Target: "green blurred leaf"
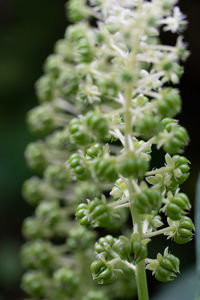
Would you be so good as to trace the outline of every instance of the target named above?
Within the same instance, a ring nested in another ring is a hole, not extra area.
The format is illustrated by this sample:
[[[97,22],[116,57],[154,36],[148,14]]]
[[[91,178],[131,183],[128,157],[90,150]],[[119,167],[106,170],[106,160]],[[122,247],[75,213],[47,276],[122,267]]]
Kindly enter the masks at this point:
[[[196,236],[196,269],[197,273],[196,284],[196,295],[195,299],[198,300],[200,299],[200,174],[199,174],[197,182],[196,190],[195,207],[195,218]]]

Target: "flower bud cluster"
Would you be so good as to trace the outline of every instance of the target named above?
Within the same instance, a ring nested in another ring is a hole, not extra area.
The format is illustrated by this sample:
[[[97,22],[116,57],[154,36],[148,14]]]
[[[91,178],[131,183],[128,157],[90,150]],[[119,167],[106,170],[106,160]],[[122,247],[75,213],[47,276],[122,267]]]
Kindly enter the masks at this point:
[[[189,56],[181,35],[174,46],[162,45],[159,39],[160,30],[180,33],[186,25],[185,17],[175,5],[177,0],[89,0],[70,0],[67,6],[69,18],[73,24],[67,28],[64,38],[56,43],[54,53],[48,57],[44,65],[44,74],[35,85],[40,105],[28,112],[27,119],[31,132],[38,136],[38,140],[28,145],[25,154],[29,167],[38,174],[25,182],[23,186],[23,194],[26,200],[35,207],[35,214],[24,221],[23,232],[28,241],[22,249],[22,256],[25,267],[30,270],[22,278],[22,288],[33,298],[57,299],[98,300],[119,298],[128,299],[134,295],[134,273],[136,278],[139,300],[143,300],[140,294],[140,287],[147,280],[138,277],[141,273],[145,274],[145,268],[151,270],[156,279],[163,282],[171,281],[179,271],[179,259],[165,250],[163,255],[159,254],[155,260],[148,258],[147,246],[153,236],[164,234],[179,244],[187,243],[192,239],[194,228],[192,221],[187,215],[191,207],[188,197],[180,191],[180,186],[188,178],[190,168],[188,159],[181,155],[189,140],[187,131],[173,118],[181,111],[181,97],[179,91],[169,85],[179,83],[183,70],[181,63]],[[152,152],[155,148],[164,150],[163,167],[156,168],[151,164]],[[108,295],[106,289],[98,290],[96,283],[105,284],[117,281],[115,293]],[[95,241],[97,227],[102,227],[108,234]],[[129,214],[133,222],[133,234],[125,231]],[[164,225],[161,217],[165,213],[169,226],[158,229]],[[93,278],[94,283],[88,274],[90,265]],[[125,294],[117,293],[117,285]],[[94,255],[92,249],[95,242]]]

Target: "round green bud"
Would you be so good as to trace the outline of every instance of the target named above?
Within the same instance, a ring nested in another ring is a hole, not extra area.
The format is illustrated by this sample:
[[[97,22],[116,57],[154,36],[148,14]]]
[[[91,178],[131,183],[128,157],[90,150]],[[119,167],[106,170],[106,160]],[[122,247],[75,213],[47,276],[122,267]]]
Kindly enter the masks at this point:
[[[68,163],[70,168],[74,170],[73,171],[75,175],[77,180],[87,180],[89,177],[89,172],[85,165],[84,164],[83,159],[79,153],[74,153],[76,154],[71,155],[69,159],[68,158]]]
[[[35,206],[44,199],[45,195],[45,191],[44,186],[41,180],[37,177],[32,177],[24,182],[22,188],[22,192],[23,196],[27,201],[30,204]]]
[[[189,166],[189,161],[185,157],[178,155],[176,155],[172,157],[172,161],[173,160],[175,165],[175,169],[173,173],[173,175],[171,179],[172,185],[176,186],[181,184],[188,178],[189,174],[190,167]]]
[[[42,233],[42,229],[40,228],[40,224],[38,224],[37,219],[33,217],[29,217],[25,219],[22,226],[22,231],[25,238],[30,239],[35,239],[42,238],[43,234]]]
[[[82,125],[81,120],[77,118],[75,118],[71,120],[69,124],[69,131],[72,137],[72,138],[76,144],[81,145],[86,145],[91,142],[91,139],[87,132],[82,129],[84,129]]]
[[[70,176],[68,170],[62,165],[49,165],[45,171],[44,173],[44,177],[47,182],[57,189],[63,189],[66,187],[70,180]]]
[[[77,274],[73,271],[66,267],[61,267],[63,268],[60,268],[54,272],[53,277],[53,285],[58,293],[65,295],[72,296],[75,294],[78,287],[79,282],[79,278]]]
[[[105,293],[103,291],[99,291],[91,290],[92,291],[88,291],[87,294],[82,297],[81,300],[109,300]]]
[[[57,202],[55,202],[43,201],[36,209],[36,217],[39,219],[42,224],[42,226],[47,228],[51,228],[51,229],[55,227],[61,219],[61,215],[59,207]]]
[[[117,239],[110,235],[106,235],[108,236],[102,237],[96,242],[94,247],[96,254],[103,253],[104,251],[104,253],[109,255],[109,253],[112,248],[112,247],[117,240]]]
[[[160,132],[162,128],[162,124],[159,117],[154,115],[144,115],[144,117],[136,123],[136,125],[135,130],[145,139],[149,139],[156,135]]]
[[[176,277],[176,273],[179,272],[179,266],[180,262],[178,258],[175,256],[171,254],[167,254],[167,255],[161,258],[158,265],[155,270],[155,278],[159,281],[164,282],[168,282],[172,280]]]
[[[77,45],[77,50],[79,57],[80,62],[84,62],[87,63],[91,62],[92,58],[93,58],[91,46],[89,41],[87,37],[85,37],[87,36],[83,37],[78,41],[76,47]]]
[[[101,193],[101,192],[98,187],[94,184],[90,182],[83,182],[76,186],[74,193],[75,193],[75,201],[78,203],[84,202],[87,199],[94,199],[96,197],[100,197]]]
[[[72,95],[76,94],[76,93],[78,89],[78,80],[77,75],[72,68],[66,68],[66,70],[62,71],[59,76],[59,77],[56,82],[57,87],[59,92],[60,92],[63,97],[67,97],[72,94]]]
[[[92,262],[91,267],[91,272],[94,280],[95,280],[100,284],[107,284],[113,282],[115,278],[115,275],[112,269],[112,267],[106,264],[100,260],[96,260]]]
[[[43,172],[47,165],[47,161],[45,155],[45,148],[43,143],[41,142],[33,142],[35,143],[30,143],[27,147],[25,151],[25,157],[30,168],[35,171],[39,173]]]
[[[185,217],[182,217],[179,223],[177,231],[175,235],[174,236],[174,241],[178,244],[184,244],[189,242],[192,238],[194,229],[195,229],[194,225],[192,221],[189,217],[183,216]]]
[[[35,269],[51,269],[55,264],[54,253],[50,243],[44,241],[38,240],[34,240],[36,241],[26,243],[22,248],[21,254],[22,256],[22,261],[25,267]]]
[[[185,128],[176,124],[176,123],[173,119],[167,118],[162,121],[164,127],[171,135],[170,139],[164,144],[163,148],[167,153],[172,154],[181,153],[184,147],[185,146],[186,146],[189,140],[189,137],[187,132]]]
[[[143,244],[139,241],[133,241],[132,244],[132,250],[134,254],[134,260],[136,264],[145,259],[146,257],[147,259],[147,249],[146,245]]]
[[[173,220],[177,220],[181,219],[186,212],[186,211],[190,209],[190,202],[186,194],[182,193],[177,193],[170,201],[167,205],[166,208],[166,214],[169,218]]]
[[[82,203],[78,205],[76,212],[76,218],[80,220],[80,224],[87,227],[90,227],[90,222],[88,214],[88,204],[84,203]]]
[[[96,134],[100,137],[103,138],[107,135],[108,131],[108,124],[107,122],[102,116],[95,112],[91,111],[90,111],[86,114],[85,119],[86,123],[89,128]]]
[[[22,278],[22,282],[21,285],[23,290],[28,294],[33,297],[39,298],[43,296],[45,293],[45,283],[46,279],[44,274],[42,272],[38,271],[30,271],[26,273],[25,273]]]
[[[119,164],[119,171],[124,177],[128,177],[143,178],[149,167],[149,165],[147,161],[140,157],[129,156],[129,157],[124,158]]]
[[[71,229],[67,240],[67,245],[71,251],[81,251],[89,248],[94,242],[95,237],[95,233],[92,231],[86,229],[86,228],[82,226],[78,226],[76,227]]]
[[[91,146],[91,147],[87,149],[87,158],[89,159],[93,159],[97,157],[102,155],[103,151],[103,146],[100,144],[97,143]]]
[[[54,86],[52,78],[51,78],[48,73],[47,75],[43,75],[36,83],[36,92],[40,102],[42,103],[45,102],[50,102],[52,100],[53,96],[53,90]]]
[[[45,62],[44,69],[46,73],[50,73],[54,78],[56,78],[58,77],[63,64],[63,60],[61,56],[56,54],[53,54],[49,56],[48,57]]]
[[[173,117],[178,113],[180,112],[181,108],[181,100],[179,92],[175,89],[170,88],[166,88],[162,90],[161,97],[158,103],[158,112],[161,116],[162,117]]]
[[[137,194],[135,198],[134,205],[137,209],[140,214],[153,214],[157,213],[162,203],[162,196],[160,192],[159,191],[152,188],[150,188],[145,190],[139,194]]]
[[[116,180],[118,176],[116,169],[114,160],[110,160],[103,158],[97,158],[95,164],[94,163],[94,168],[96,175],[100,180],[104,181],[112,182]]]
[[[119,88],[117,84],[114,80],[110,79],[110,80],[106,78],[99,78],[97,84],[98,86],[100,91],[102,100],[107,100],[112,99],[117,96]]]
[[[85,0],[70,0],[68,4],[68,12],[69,18],[71,22],[79,22],[83,19],[87,18],[89,15],[89,10],[87,8]]]

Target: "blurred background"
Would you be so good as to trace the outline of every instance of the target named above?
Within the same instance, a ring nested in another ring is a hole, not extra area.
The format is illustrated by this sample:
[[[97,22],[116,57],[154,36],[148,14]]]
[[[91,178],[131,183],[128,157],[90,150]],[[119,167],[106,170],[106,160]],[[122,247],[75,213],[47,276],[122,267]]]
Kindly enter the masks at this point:
[[[32,1],[22,0],[0,0],[0,122],[0,211],[0,300],[21,300],[23,296],[19,288],[20,284],[21,269],[19,255],[19,250],[23,240],[21,233],[21,225],[24,218],[32,213],[31,208],[26,204],[21,195],[21,186],[24,180],[29,177],[31,173],[26,166],[23,153],[27,144],[33,139],[27,129],[25,120],[26,112],[38,103],[34,91],[34,82],[43,74],[42,66],[45,59],[53,50],[54,43],[63,36],[67,24],[66,13],[64,8],[65,0],[36,0]],[[198,36],[200,28],[200,0],[181,0],[180,4],[182,11],[188,16],[189,26],[185,34],[185,39],[188,43],[192,54],[185,66],[185,74],[182,79],[180,87],[183,99],[183,110],[179,117],[181,124],[188,129],[191,139],[190,144],[187,148],[185,154],[192,163],[191,176],[184,185],[183,190],[189,195],[192,202],[194,201],[195,187],[198,173],[200,169],[199,141],[200,121],[200,113],[198,109],[199,95],[198,91],[200,84],[199,76],[200,64],[199,56],[200,50],[200,40]],[[182,271],[190,268],[195,263],[194,242],[184,246],[177,246],[170,242],[170,248],[174,254],[180,256],[182,263]],[[158,291],[161,285],[150,279],[152,296]],[[155,239],[154,249],[163,249],[165,243],[164,239]]]

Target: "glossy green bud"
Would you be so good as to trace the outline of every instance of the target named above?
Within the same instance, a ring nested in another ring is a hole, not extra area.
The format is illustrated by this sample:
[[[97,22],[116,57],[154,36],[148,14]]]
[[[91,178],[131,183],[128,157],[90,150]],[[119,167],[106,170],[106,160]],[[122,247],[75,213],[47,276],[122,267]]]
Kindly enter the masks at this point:
[[[181,99],[179,93],[176,89],[168,88],[164,88],[166,89],[163,89],[161,94],[161,98],[158,103],[158,113],[163,117],[173,117],[180,112],[181,108]]]
[[[105,293],[102,291],[90,290],[92,291],[88,291],[87,294],[82,297],[81,300],[109,300]]]
[[[75,118],[71,120],[69,124],[69,131],[72,137],[72,138],[76,144],[81,145],[86,145],[90,143],[91,142],[91,138],[89,137],[87,132],[83,130],[83,127],[80,119],[76,118]]]
[[[102,155],[103,151],[103,146],[100,144],[97,143],[95,144],[89,148],[87,150],[87,158],[89,159],[93,159],[97,157]]]
[[[160,132],[162,128],[162,124],[159,117],[155,115],[144,115],[142,119],[137,122],[136,121],[136,125],[135,129],[140,135],[142,137],[145,139],[149,139],[156,135]]]
[[[68,171],[66,167],[62,165],[49,165],[45,171],[44,173],[44,177],[47,182],[57,189],[64,189],[69,182],[70,180],[70,176]]]
[[[133,241],[132,244],[132,250],[134,254],[134,260],[136,264],[143,260],[147,257],[147,249],[146,245],[143,244],[139,241]]]
[[[102,237],[95,243],[95,247],[94,247],[96,254],[102,253],[103,252],[108,255],[109,255],[109,253],[112,248],[112,247],[117,240],[117,239],[110,235],[106,235],[108,236]]]
[[[53,269],[51,268],[55,265],[55,261],[54,252],[52,246],[47,242],[40,240],[34,240],[36,241],[29,242],[24,245],[22,249],[21,255],[22,257],[22,261],[25,267],[35,269]]]
[[[173,220],[177,220],[181,219],[186,212],[186,211],[190,209],[191,205],[190,206],[190,202],[186,194],[182,193],[177,193],[170,201],[167,205],[166,208],[166,214],[169,218]]]
[[[41,136],[47,135],[49,133],[54,130],[57,126],[55,120],[55,113],[53,109],[49,104],[45,103],[45,104],[38,106],[30,110],[27,115],[27,121],[31,132],[36,135]]]
[[[47,74],[48,75],[43,75],[36,83],[36,91],[38,98],[41,103],[46,102],[50,102],[52,100],[53,96],[53,90],[54,86],[52,78]]]
[[[157,213],[162,203],[162,197],[160,192],[159,191],[152,188],[150,188],[143,191],[135,196],[134,205],[137,209],[139,213],[144,214],[153,214]]]
[[[142,158],[138,157],[131,156],[124,158],[119,164],[119,172],[125,177],[131,177],[140,178],[144,177],[144,176],[147,171],[149,167],[149,165],[147,161]]]
[[[176,277],[176,273],[179,272],[179,266],[180,262],[178,258],[175,256],[171,254],[168,254],[159,259],[159,263],[155,270],[155,278],[159,281],[164,282],[168,282],[172,280]]]
[[[80,224],[85,226],[88,227],[106,227],[109,225],[110,221],[110,217],[109,210],[104,201],[97,198],[95,198],[95,199],[86,204],[87,203],[81,203],[77,208],[76,214],[76,218],[80,220]]]
[[[81,226],[76,226],[76,227],[71,229],[67,240],[67,245],[71,251],[82,251],[88,249],[94,242],[95,236],[95,232],[90,230],[87,230],[85,227]]]
[[[185,217],[182,217],[179,223],[176,234],[174,236],[174,241],[178,244],[184,244],[189,242],[192,238],[194,229],[195,229],[194,225],[192,221],[189,217],[183,216]]]
[[[162,121],[162,122],[164,126],[165,130],[167,130],[171,135],[170,139],[163,145],[163,148],[167,153],[172,154],[181,153],[184,147],[188,144],[189,138],[188,134],[185,128],[177,124],[176,123],[173,119],[167,118]]]
[[[103,158],[97,158],[97,159],[94,165],[94,169],[97,177],[98,178],[103,181],[105,181],[112,182],[116,180],[118,176],[116,169],[114,160],[111,160]]]
[[[79,153],[74,153],[76,154],[71,155],[68,161],[69,167],[74,170],[73,171],[78,181],[79,180],[87,180],[89,177],[89,172],[85,165],[84,164],[83,159]]]
[[[22,280],[21,286],[24,291],[28,294],[33,297],[39,298],[43,296],[45,293],[45,283],[46,279],[44,274],[42,272],[38,271],[29,271],[23,275]]]
[[[64,295],[72,296],[75,294],[78,287],[79,282],[79,278],[77,274],[73,271],[70,269],[66,267],[62,267],[55,271],[53,275],[53,285],[55,289],[59,294]]]
[[[57,223],[61,220],[61,214],[60,209],[57,202],[55,202],[43,201],[36,209],[36,216],[40,221],[42,226],[50,229],[54,228]]]
[[[46,157],[45,158],[45,153],[44,144],[41,142],[33,142],[35,143],[30,143],[27,147],[25,151],[25,157],[30,168],[37,172],[41,173],[46,167],[48,163]]]
[[[98,137],[103,138],[107,135],[108,131],[108,124],[106,120],[99,114],[95,112],[91,111],[90,111],[86,114],[85,119],[86,123],[88,127],[92,130],[94,134],[100,136]]]
[[[174,160],[175,168],[172,179],[171,180],[173,185],[179,185],[181,184],[188,178],[189,174],[190,167],[189,166],[189,161],[185,157],[178,155],[176,155],[172,157],[173,162]]]
[[[96,260],[92,262],[91,267],[90,267],[93,278],[95,280],[100,284],[107,284],[113,282],[114,278],[115,280],[115,275],[112,269],[112,267],[100,260]]]
[[[45,186],[41,180],[40,178],[34,176],[34,177],[31,178],[26,180],[23,184],[22,188],[22,192],[23,196],[27,201],[29,203],[32,205],[36,206],[37,204],[43,200],[46,195],[45,190]]]

